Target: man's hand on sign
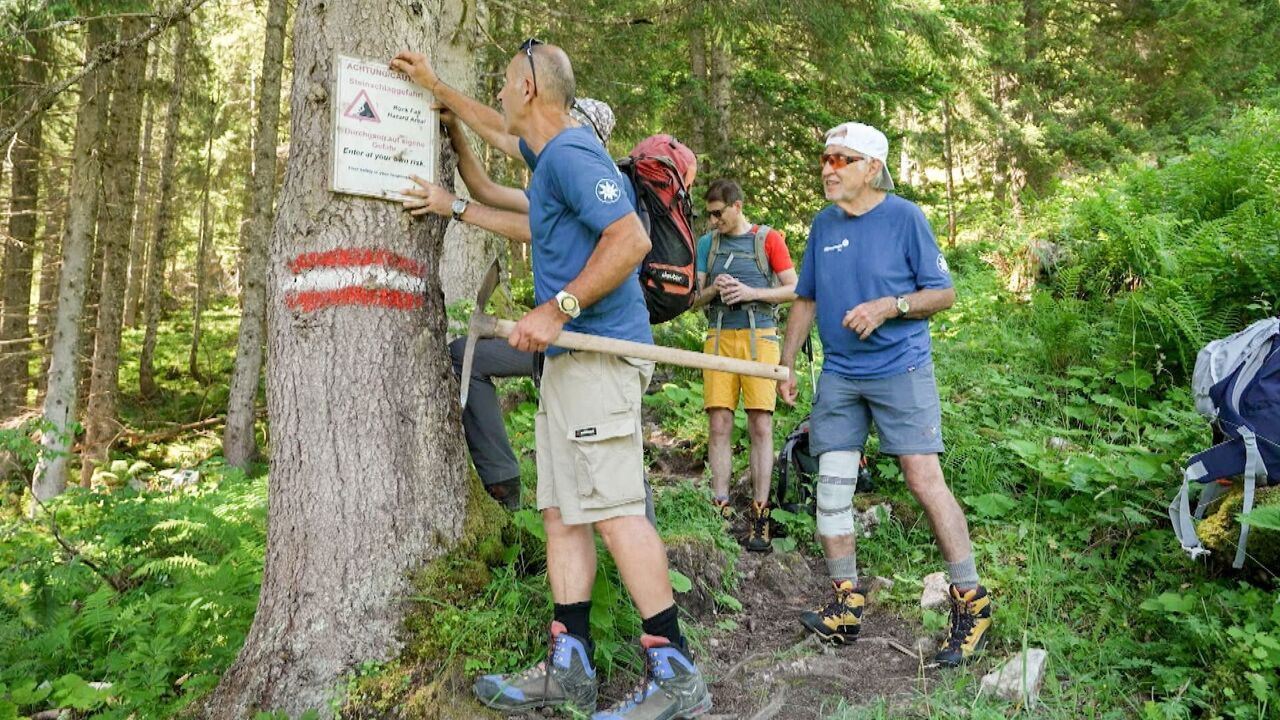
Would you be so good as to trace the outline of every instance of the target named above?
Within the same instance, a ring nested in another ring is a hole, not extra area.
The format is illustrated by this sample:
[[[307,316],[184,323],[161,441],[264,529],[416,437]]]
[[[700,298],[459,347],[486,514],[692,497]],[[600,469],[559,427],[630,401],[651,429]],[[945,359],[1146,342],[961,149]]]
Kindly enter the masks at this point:
[[[439,78],[424,54],[410,51],[401,51],[390,61],[390,67],[406,74],[415,82],[421,86],[434,92],[439,82]]]
[[[865,340],[886,320],[897,315],[897,308],[894,298],[887,297],[862,303],[847,312],[842,321],[842,325],[848,329],[858,334],[860,339]]]
[[[430,213],[448,217],[452,215],[452,204],[457,197],[445,189],[415,175],[409,176],[419,187],[404,190],[403,194],[412,198],[402,202],[403,207],[416,217]]]
[[[555,303],[550,301],[540,305],[524,315],[516,324],[508,339],[510,346],[524,352],[542,352],[553,342],[560,333],[568,319]]]
[[[751,301],[757,298],[756,289],[741,283],[738,279],[726,274],[716,275],[714,286],[718,288],[720,297],[723,302],[730,305]]]

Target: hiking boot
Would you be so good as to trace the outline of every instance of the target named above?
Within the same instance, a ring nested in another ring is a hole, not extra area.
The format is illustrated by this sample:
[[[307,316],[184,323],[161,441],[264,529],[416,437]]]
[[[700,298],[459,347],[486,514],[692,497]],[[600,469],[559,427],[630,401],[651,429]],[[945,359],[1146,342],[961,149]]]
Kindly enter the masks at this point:
[[[646,660],[646,673],[639,688],[627,698],[611,708],[593,715],[591,720],[685,720],[698,717],[710,711],[712,699],[701,673],[687,655],[665,638],[644,634],[640,640]]]
[[[800,620],[804,626],[824,640],[836,644],[854,642],[860,630],[860,623],[866,601],[864,589],[855,586],[851,580],[833,582],[836,598],[818,610],[806,612],[801,615]]]
[[[582,715],[593,713],[596,707],[598,685],[595,671],[590,660],[587,645],[582,639],[568,633],[566,627],[558,622],[552,622],[550,630],[550,638],[547,659],[522,672],[503,675],[484,675],[474,683],[473,691],[478,700],[487,707],[504,712],[515,712],[544,707],[566,707]]]
[[[771,509],[768,503],[753,501],[748,537],[744,544],[746,550],[754,552],[770,552],[772,548],[771,542],[772,536],[771,529]]]
[[[987,640],[987,632],[991,626],[991,601],[985,587],[979,586],[962,594],[955,586],[951,585],[949,591],[951,604],[950,625],[948,636],[939,652],[935,656],[935,662],[944,667],[955,667],[967,663],[985,647]]]
[[[521,486],[520,477],[510,479],[485,486],[486,490],[492,498],[510,512],[519,509],[521,498]]]
[[[734,518],[734,511],[728,499],[723,499],[713,498],[712,503],[723,522],[727,525],[731,524]]]

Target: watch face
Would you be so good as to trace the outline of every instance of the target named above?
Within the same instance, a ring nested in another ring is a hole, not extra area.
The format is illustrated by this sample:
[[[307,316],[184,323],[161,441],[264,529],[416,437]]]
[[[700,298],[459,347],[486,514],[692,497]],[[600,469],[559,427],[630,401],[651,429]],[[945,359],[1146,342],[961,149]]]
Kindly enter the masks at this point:
[[[897,308],[900,313],[904,314],[910,311],[910,307],[909,303],[904,296],[902,297],[897,300]]]

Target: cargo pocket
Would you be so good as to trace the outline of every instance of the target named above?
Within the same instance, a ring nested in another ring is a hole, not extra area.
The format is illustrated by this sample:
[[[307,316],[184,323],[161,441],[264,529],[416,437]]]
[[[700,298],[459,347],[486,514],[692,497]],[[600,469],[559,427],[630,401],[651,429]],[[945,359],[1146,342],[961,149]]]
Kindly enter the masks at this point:
[[[574,450],[575,472],[580,507],[584,509],[602,509],[644,500],[643,473],[643,449],[639,433],[638,419],[633,409],[609,415],[597,422],[580,424],[570,427],[568,437]]]

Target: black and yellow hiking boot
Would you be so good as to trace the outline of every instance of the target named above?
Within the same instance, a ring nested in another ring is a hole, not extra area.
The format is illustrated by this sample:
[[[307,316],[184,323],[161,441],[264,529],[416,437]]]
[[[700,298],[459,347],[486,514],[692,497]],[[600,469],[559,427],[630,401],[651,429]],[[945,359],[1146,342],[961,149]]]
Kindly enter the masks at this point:
[[[476,680],[473,689],[475,696],[485,706],[504,712],[516,712],[544,707],[569,708],[578,716],[590,715],[596,709],[598,685],[595,671],[591,662],[587,645],[582,639],[568,633],[566,626],[554,621],[551,625],[547,659],[522,672],[503,675],[485,675]]]
[[[767,502],[752,501],[752,511],[748,536],[744,544],[746,550],[754,552],[771,552],[772,546],[771,509]]]
[[[732,507],[728,498],[713,498],[712,501],[714,507],[726,526],[732,523],[734,516],[734,512]]]
[[[983,649],[987,641],[987,633],[991,626],[991,601],[986,589],[980,586],[962,593],[952,584],[949,591],[951,605],[950,626],[948,636],[939,652],[935,656],[935,662],[944,667],[956,667],[967,663]]]
[[[860,623],[866,601],[864,589],[855,586],[851,580],[832,581],[836,598],[818,610],[806,612],[801,615],[800,620],[803,625],[824,640],[836,644],[854,642],[860,630]]]
[[[646,634],[640,639],[646,662],[646,671],[638,689],[613,707],[592,716],[592,720],[689,720],[706,714],[712,707],[712,699],[702,675],[688,655],[665,638]]]

